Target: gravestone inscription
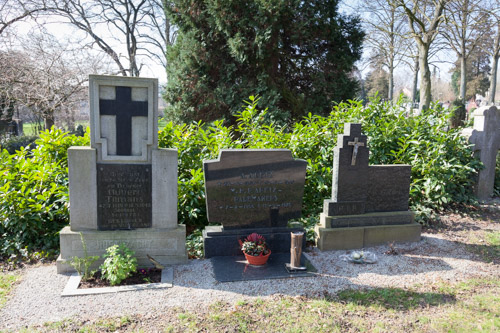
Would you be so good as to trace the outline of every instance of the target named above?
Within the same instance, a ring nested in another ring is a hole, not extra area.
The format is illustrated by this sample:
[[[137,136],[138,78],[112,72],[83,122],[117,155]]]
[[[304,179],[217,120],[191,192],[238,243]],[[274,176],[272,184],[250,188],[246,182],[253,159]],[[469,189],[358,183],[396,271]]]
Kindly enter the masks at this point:
[[[151,165],[103,164],[97,164],[97,178],[98,190],[97,194],[98,200],[98,229],[103,230],[145,228],[152,227],[152,182]]]
[[[289,150],[280,149],[266,150],[221,150],[218,160],[204,161],[204,168],[208,221],[222,224],[224,229],[262,227],[286,227],[288,220],[300,217],[301,213],[305,179],[306,161],[293,159]]]

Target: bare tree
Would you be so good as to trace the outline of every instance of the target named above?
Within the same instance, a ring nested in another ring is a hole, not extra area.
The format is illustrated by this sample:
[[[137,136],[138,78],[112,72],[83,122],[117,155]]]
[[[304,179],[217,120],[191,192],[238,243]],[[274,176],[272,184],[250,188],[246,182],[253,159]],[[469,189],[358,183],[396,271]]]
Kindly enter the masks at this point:
[[[446,22],[442,31],[443,36],[447,39],[449,45],[456,54],[460,62],[461,77],[460,78],[460,99],[465,100],[466,95],[467,73],[467,68],[466,63],[469,56],[480,43],[483,33],[485,24],[488,16],[486,12],[481,9],[483,0],[454,0],[445,8]]]
[[[492,27],[495,31],[494,41],[492,50],[490,52],[490,56],[492,57],[492,61],[490,79],[490,86],[488,102],[494,104],[495,100],[496,88],[497,82],[498,64],[500,56],[500,0],[492,0],[489,7],[490,8],[489,13],[491,16],[493,24]]]
[[[35,18],[39,15],[47,12],[51,9],[44,0],[0,0],[0,36],[4,33],[6,29],[17,23],[31,18]]]
[[[0,92],[4,98],[17,107],[30,110],[36,118],[43,118],[45,129],[50,129],[54,124],[56,113],[69,112],[79,107],[82,97],[85,91],[89,72],[102,72],[106,62],[83,50],[79,46],[73,49],[68,43],[63,43],[46,33],[36,35],[30,35],[27,40],[21,42],[22,49],[11,49],[0,53]]]
[[[434,0],[430,1],[414,0],[398,0],[398,3],[406,13],[410,30],[416,42],[418,49],[420,77],[420,110],[428,108],[431,101],[431,74],[429,64],[429,51],[431,46],[439,32],[439,27],[444,18],[443,13],[444,7],[452,0]]]
[[[166,48],[173,43],[174,35],[166,15],[164,6],[168,4],[167,0],[130,0],[52,0],[57,8],[54,12],[78,29],[84,32],[90,39],[90,46],[96,45],[113,60],[122,75],[139,76],[143,65],[142,59],[151,59],[160,64],[166,66]],[[120,51],[123,46],[125,55]]]
[[[408,46],[404,39],[408,37],[408,32],[404,14],[398,4],[396,0],[364,0],[361,4],[360,11],[364,11],[368,14],[363,20],[365,26],[368,33],[367,43],[373,50],[373,54],[378,58],[377,62],[387,68],[388,74],[388,100],[393,101],[394,83],[394,70],[399,64]]]

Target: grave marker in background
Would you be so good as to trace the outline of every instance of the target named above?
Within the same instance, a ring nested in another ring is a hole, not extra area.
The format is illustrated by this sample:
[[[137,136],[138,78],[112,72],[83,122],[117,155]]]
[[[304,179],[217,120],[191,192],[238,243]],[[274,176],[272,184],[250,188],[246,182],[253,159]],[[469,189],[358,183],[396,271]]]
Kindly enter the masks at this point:
[[[473,115],[474,119],[474,127],[465,129],[463,133],[474,146],[473,149],[478,156],[486,168],[480,170],[476,180],[476,184],[474,188],[474,192],[479,200],[487,200],[493,195],[493,191],[495,179],[495,171],[497,154],[500,149],[500,110],[494,106],[484,106],[474,111]]]

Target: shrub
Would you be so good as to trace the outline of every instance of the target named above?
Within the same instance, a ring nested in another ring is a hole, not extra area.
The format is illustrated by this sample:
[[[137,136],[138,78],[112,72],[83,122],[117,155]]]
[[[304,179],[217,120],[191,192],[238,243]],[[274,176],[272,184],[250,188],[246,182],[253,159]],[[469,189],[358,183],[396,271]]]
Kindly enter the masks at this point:
[[[68,135],[58,130],[41,132],[40,138],[36,142],[37,147],[31,151],[22,148],[14,154],[10,154],[5,150],[1,151],[0,172],[0,195],[2,199],[0,203],[0,256],[21,255],[25,256],[35,251],[55,252],[59,246],[58,232],[69,223],[68,201],[67,148],[74,145],[84,145],[89,143],[89,136],[79,137]]]
[[[36,136],[12,136],[8,138],[4,136],[0,138],[0,150],[6,149],[10,154],[16,154],[14,153],[22,148],[20,147],[25,147],[25,149],[30,150],[34,149],[36,146],[35,141],[40,137]]]
[[[115,245],[108,247],[104,256],[106,258],[104,262],[100,267],[103,278],[109,281],[111,285],[117,285],[132,274],[137,271],[137,259],[133,256],[136,254],[124,244],[119,245]]]

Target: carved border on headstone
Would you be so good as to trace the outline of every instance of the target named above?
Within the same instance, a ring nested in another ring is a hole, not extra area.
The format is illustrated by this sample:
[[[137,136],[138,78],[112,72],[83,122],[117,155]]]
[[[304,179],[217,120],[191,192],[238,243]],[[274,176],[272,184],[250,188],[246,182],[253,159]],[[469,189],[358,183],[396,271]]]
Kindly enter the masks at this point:
[[[97,149],[98,153],[97,162],[129,163],[132,162],[151,162],[151,149],[157,146],[157,115],[158,83],[157,79],[145,78],[108,76],[98,75],[90,75],[89,80],[90,108],[91,146]],[[147,140],[142,140],[141,149],[141,155],[112,155],[108,153],[108,140],[102,136],[101,129],[101,116],[99,107],[100,97],[100,87],[103,86],[141,88],[147,88],[147,111]]]

